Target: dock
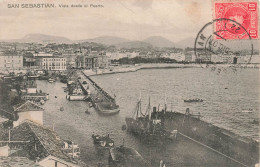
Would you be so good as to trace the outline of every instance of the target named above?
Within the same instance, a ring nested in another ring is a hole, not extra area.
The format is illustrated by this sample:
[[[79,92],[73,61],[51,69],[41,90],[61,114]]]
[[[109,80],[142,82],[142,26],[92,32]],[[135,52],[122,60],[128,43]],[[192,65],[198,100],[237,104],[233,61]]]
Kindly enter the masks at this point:
[[[119,106],[116,104],[116,100],[110,95],[88,76],[82,71],[81,72],[86,79],[87,79],[88,83],[92,85],[101,97],[101,98],[98,97],[94,95],[90,95],[91,103],[92,101],[93,105],[95,108],[100,113],[104,115],[112,115],[117,113],[121,110],[119,110]],[[82,86],[83,91],[87,91],[86,90],[82,83],[80,81],[80,85]]]

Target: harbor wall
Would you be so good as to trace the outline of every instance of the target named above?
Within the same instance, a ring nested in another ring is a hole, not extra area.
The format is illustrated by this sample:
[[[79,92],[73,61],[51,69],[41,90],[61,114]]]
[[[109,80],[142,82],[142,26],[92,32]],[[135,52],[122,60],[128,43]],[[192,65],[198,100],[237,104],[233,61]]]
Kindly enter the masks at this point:
[[[108,69],[102,69],[88,70],[84,70],[84,73],[89,76],[98,75],[109,74],[120,73],[135,72],[139,70],[146,69],[156,69],[175,68],[209,68],[213,67],[222,68],[230,68],[228,67],[237,68],[254,68],[259,69],[260,67],[260,65],[258,64],[241,64],[237,65],[229,64],[215,64],[217,65],[212,64],[208,65],[204,64],[140,64],[136,65],[126,65],[111,67]]]

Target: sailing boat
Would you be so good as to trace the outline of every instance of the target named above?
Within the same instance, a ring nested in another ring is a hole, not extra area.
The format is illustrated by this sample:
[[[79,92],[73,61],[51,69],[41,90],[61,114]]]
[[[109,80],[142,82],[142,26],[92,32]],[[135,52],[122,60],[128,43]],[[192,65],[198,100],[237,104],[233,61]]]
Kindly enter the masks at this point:
[[[156,111],[156,107],[153,107],[153,119],[152,116],[150,101],[149,97],[149,101],[145,114],[142,113],[141,108],[141,98],[140,98],[136,106],[133,117],[129,117],[125,118],[126,123],[127,127],[127,130],[142,139],[154,141],[159,141],[172,138],[171,137],[171,133],[165,130],[163,124],[162,120],[158,118],[156,113],[160,111]]]

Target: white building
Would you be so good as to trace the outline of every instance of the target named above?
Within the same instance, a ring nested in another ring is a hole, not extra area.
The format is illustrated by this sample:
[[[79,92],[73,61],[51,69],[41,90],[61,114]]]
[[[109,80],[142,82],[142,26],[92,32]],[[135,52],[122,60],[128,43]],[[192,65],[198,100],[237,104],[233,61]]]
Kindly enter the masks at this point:
[[[111,61],[112,60],[118,60],[118,59],[130,56],[131,55],[124,52],[120,52],[118,51],[116,52],[106,53],[106,55],[108,55]]]
[[[169,57],[170,59],[174,59],[179,62],[184,61],[185,61],[185,55],[182,53],[170,53]]]
[[[43,57],[39,59],[39,64],[41,68],[41,69],[45,70],[58,71],[63,71],[67,69],[67,59],[64,57]]]
[[[50,53],[40,52],[38,53],[33,53],[34,57],[52,57],[53,55],[53,53]]]
[[[22,122],[26,120],[29,120],[42,125],[43,123],[43,113],[44,109],[43,109],[37,105],[29,101],[26,101],[25,103],[18,105],[14,106],[14,112],[17,114],[18,118],[17,120],[13,122],[13,126],[15,127],[19,125]]]
[[[214,54],[212,54],[211,57],[211,62],[215,63],[219,63],[224,61],[223,60],[222,56]]]

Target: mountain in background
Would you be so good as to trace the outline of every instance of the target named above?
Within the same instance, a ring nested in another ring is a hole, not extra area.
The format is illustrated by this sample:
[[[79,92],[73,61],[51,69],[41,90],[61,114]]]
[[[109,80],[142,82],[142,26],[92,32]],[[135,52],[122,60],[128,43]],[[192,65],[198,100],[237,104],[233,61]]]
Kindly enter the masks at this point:
[[[74,43],[82,43],[82,44],[87,42],[90,43],[94,43],[109,46],[113,45],[119,48],[124,48],[128,49],[135,48],[148,48],[155,47],[160,48],[171,47],[181,48],[185,49],[187,47],[193,48],[194,46],[195,38],[191,37],[182,40],[175,43],[167,39],[160,36],[152,36],[147,38],[142,41],[133,41],[126,39],[118,37],[112,36],[103,36],[91,39],[80,40],[74,41],[67,38],[66,37],[49,35],[42,34],[36,33],[38,34],[28,34],[22,38],[21,39],[7,40],[1,40],[3,41],[10,42],[31,43],[41,43],[45,42],[56,43],[65,43],[69,44]],[[259,41],[257,40],[252,40],[253,46],[254,46],[254,50],[259,50]],[[250,46],[248,49],[248,45],[244,46],[239,46],[239,48],[235,47],[234,48],[243,50],[250,49]]]
[[[38,43],[46,42],[57,43],[71,43],[73,42],[69,39],[64,37],[59,36],[55,36],[42,34],[27,34],[27,35],[20,39],[16,39],[8,41],[10,42],[18,42],[31,43],[35,43],[33,42]]]
[[[105,45],[114,45],[126,42],[127,42],[131,41],[123,38],[111,36],[102,36],[100,37],[95,38],[91,39],[80,40],[76,41],[80,43],[83,42],[90,42],[99,43]]]
[[[152,45],[153,47],[157,47],[164,48],[164,47],[171,48],[175,46],[173,42],[167,39],[160,36],[151,36],[153,37],[149,37],[142,41]]]

